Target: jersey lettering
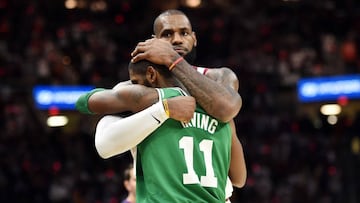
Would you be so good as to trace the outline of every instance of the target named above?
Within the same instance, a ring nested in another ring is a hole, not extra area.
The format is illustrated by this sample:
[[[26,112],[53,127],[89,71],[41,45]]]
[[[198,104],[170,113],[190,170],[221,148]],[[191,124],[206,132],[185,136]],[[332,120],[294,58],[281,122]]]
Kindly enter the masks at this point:
[[[210,134],[214,134],[218,125],[219,124],[217,120],[212,118],[209,116],[208,115],[196,112],[194,112],[194,115],[190,122],[186,123],[182,123],[183,127],[185,128],[189,127],[193,127],[197,128],[202,129],[210,133]]]

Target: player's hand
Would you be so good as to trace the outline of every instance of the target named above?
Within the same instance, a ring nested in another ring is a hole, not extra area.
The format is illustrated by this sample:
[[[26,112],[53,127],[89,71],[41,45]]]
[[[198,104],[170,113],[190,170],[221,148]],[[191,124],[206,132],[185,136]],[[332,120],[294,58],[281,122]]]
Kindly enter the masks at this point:
[[[171,44],[167,41],[162,39],[153,38],[147,40],[143,42],[139,42],[131,54],[132,58],[131,60],[133,63],[137,62],[141,60],[147,60],[153,63],[161,65],[164,65],[168,67],[173,63],[174,59],[179,58],[180,56],[174,49]]]
[[[194,97],[188,96],[179,96],[167,99],[170,114],[169,117],[179,121],[186,122],[190,121],[193,117],[196,106],[196,102]]]

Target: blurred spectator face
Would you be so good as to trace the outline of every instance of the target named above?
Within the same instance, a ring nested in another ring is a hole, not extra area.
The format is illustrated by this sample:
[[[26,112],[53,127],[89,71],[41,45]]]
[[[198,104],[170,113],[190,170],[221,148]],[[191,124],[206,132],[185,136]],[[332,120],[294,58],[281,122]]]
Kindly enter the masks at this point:
[[[155,36],[170,42],[173,46],[174,50],[178,52],[179,54],[183,56],[189,53],[197,43],[196,36],[192,29],[191,25],[187,17],[183,15],[179,14],[175,14],[171,15],[167,15],[161,16],[159,20],[155,22]]]
[[[124,181],[124,185],[128,192],[131,193],[135,194],[136,190],[136,180],[134,168],[132,168],[129,172],[130,175],[129,178]]]

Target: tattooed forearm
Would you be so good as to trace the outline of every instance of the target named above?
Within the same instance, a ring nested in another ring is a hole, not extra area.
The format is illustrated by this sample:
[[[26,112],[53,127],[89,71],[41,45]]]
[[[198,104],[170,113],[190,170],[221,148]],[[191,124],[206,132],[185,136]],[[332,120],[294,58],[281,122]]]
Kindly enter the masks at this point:
[[[241,107],[241,98],[239,94],[235,90],[231,88],[227,88],[215,81],[204,76],[199,73],[194,69],[185,61],[183,61],[177,65],[177,66],[173,71],[174,75],[180,80],[187,89],[191,95],[195,97],[197,102],[203,107],[206,112],[222,121],[228,121],[232,119],[237,114]]]
[[[123,101],[127,104],[131,104],[132,105],[127,105],[131,107],[130,111],[137,112],[146,108],[150,106],[158,101],[158,94],[156,90],[157,89],[147,87],[140,85],[133,85],[132,84],[131,89],[127,89],[126,91],[120,91],[118,95],[119,99]]]

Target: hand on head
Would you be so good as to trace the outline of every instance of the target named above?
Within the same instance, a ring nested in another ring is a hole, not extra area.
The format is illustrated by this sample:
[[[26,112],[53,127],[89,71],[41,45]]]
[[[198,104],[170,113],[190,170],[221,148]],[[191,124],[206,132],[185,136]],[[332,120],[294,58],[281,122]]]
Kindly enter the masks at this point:
[[[169,67],[175,59],[180,57],[180,55],[173,49],[172,45],[168,41],[161,39],[156,38],[152,38],[145,41],[141,42],[138,43],[134,50],[131,54],[132,58],[131,60],[133,63],[137,62],[141,60],[147,60],[153,63],[166,66]]]

